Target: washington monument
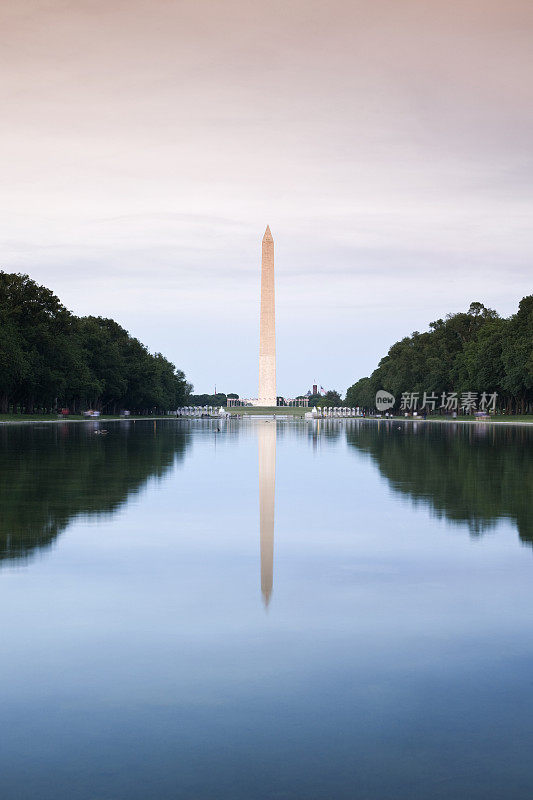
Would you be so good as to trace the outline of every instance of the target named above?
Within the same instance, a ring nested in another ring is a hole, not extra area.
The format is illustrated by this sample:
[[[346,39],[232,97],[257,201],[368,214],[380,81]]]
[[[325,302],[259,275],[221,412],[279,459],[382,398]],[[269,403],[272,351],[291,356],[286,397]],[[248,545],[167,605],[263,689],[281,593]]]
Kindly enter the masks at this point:
[[[260,318],[259,384],[258,399],[258,406],[277,406],[276,381],[275,321],[274,251],[274,241],[269,227],[267,226],[262,242],[261,295]]]

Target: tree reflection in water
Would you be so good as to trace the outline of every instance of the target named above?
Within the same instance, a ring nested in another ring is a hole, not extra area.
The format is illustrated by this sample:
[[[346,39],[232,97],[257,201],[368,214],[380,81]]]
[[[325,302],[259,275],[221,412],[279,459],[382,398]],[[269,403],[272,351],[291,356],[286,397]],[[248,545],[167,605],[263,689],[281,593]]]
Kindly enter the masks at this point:
[[[190,441],[190,435],[185,427],[170,421],[157,421],[157,435],[146,435],[147,427],[154,424],[128,421],[109,425],[107,435],[96,435],[93,423],[67,423],[42,426],[34,425],[0,426],[0,559],[25,559],[34,551],[49,546],[74,518],[81,515],[113,514],[132,494],[139,492],[150,477],[162,477],[176,461],[183,458]]]
[[[476,425],[358,421],[347,425],[347,440],[349,444],[370,456],[394,490],[410,497],[414,503],[430,506],[435,514],[452,522],[467,524],[472,535],[480,535],[494,526],[499,519],[506,518],[515,521],[521,541],[533,544],[533,520],[531,510],[533,483],[533,461],[532,457],[533,431],[524,426],[500,425],[492,423],[480,423]]]

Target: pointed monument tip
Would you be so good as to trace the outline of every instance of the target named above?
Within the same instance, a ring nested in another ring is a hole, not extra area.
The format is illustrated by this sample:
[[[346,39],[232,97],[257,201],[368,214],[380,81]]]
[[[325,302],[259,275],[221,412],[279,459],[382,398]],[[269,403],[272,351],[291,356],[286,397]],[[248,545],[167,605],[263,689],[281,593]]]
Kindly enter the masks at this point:
[[[266,240],[271,239],[269,240],[273,239],[269,226],[267,225],[263,239]]]

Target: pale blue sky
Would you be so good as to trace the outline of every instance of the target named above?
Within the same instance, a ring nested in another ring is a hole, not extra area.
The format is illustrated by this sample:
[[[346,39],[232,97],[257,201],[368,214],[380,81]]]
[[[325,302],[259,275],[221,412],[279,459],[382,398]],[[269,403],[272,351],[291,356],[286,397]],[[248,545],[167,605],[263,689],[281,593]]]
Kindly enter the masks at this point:
[[[3,57],[0,84],[4,121],[1,131],[0,264],[6,271],[23,271],[53,289],[73,312],[112,316],[153,349],[161,351],[183,369],[198,391],[222,390],[257,395],[260,240],[268,222],[276,244],[278,391],[289,396],[306,390],[313,381],[343,390],[356,379],[369,373],[391,343],[450,311],[463,310],[476,298],[508,315],[532,289],[533,6],[529,1],[389,0],[382,2],[238,2],[143,0],[107,3],[100,0],[25,0],[0,7],[0,35]]]

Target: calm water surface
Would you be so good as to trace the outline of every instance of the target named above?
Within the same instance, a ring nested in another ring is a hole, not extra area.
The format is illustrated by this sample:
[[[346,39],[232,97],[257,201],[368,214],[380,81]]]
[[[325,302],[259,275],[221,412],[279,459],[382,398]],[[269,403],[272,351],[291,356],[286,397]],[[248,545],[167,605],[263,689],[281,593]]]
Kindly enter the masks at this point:
[[[525,428],[334,421],[325,424],[258,420],[230,424],[180,421],[107,423],[108,435],[97,435],[92,424],[0,426],[0,698],[0,796],[5,800],[288,800],[519,799],[533,797],[533,608],[532,431]]]

